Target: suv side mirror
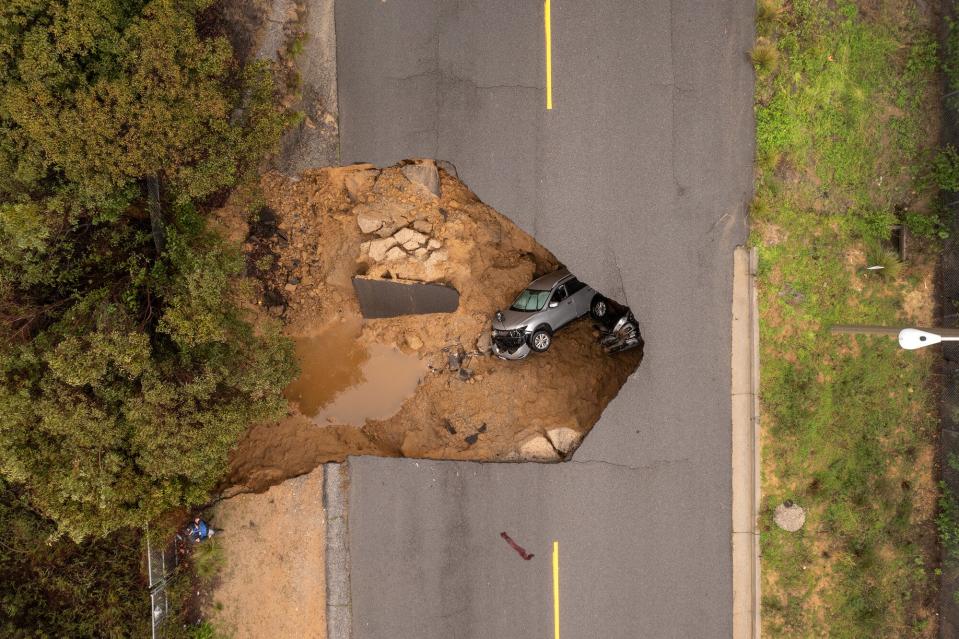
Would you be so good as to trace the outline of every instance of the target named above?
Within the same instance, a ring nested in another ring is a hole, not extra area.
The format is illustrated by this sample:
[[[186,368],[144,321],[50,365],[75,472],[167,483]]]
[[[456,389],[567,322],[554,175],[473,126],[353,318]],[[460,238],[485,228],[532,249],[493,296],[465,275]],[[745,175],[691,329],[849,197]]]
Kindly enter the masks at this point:
[[[548,305],[549,308],[554,308],[558,307],[559,303],[558,301],[550,301]]]

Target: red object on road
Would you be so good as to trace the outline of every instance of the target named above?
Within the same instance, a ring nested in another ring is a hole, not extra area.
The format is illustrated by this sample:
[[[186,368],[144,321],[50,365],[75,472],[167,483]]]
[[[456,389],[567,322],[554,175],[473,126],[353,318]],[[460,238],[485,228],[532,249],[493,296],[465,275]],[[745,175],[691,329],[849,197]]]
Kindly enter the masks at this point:
[[[505,532],[501,532],[501,536],[523,559],[528,561],[535,556],[531,553],[527,553],[524,548],[520,546]]]

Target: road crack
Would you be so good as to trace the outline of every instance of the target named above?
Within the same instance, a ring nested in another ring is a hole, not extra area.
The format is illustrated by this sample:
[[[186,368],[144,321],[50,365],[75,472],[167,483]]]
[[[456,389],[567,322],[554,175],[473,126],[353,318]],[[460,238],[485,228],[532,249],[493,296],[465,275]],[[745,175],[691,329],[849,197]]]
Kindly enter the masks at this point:
[[[615,468],[633,471],[653,471],[662,468],[674,465],[687,464],[691,463],[690,457],[683,457],[685,458],[657,460],[651,463],[637,466],[612,462],[604,460],[570,460],[568,463],[583,465],[603,465]]]

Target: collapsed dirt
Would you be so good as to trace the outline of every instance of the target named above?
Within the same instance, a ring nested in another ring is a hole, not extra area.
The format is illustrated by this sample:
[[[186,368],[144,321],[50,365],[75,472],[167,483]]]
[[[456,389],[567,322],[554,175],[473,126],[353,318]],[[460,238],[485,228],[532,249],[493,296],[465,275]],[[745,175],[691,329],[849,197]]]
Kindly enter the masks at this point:
[[[530,281],[559,267],[556,258],[503,216],[481,202],[463,183],[428,160],[379,169],[369,165],[310,170],[293,179],[271,172],[260,180],[264,205],[246,225],[244,208],[230,203],[218,213],[225,227],[243,237],[249,272],[259,287],[258,309],[283,321],[286,334],[295,340],[303,375],[288,388],[289,415],[281,422],[258,424],[249,431],[232,456],[229,484],[239,489],[262,490],[285,479],[308,472],[320,464],[358,454],[494,461],[559,461],[572,453],[643,357],[640,349],[609,355],[599,345],[589,319],[580,319],[557,333],[550,351],[519,361],[500,361],[490,353],[490,320],[495,310],[505,308]],[[351,280],[354,276],[447,284],[461,293],[456,312],[362,320]]]

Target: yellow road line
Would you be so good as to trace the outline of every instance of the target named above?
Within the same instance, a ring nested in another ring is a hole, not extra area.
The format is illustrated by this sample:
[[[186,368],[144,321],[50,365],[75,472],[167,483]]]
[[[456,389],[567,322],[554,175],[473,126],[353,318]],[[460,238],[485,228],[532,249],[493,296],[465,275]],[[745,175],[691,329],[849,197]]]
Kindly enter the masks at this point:
[[[559,548],[558,541],[553,541],[552,565],[553,571],[553,589],[554,611],[554,625],[555,639],[560,639],[560,615],[559,592]],[[547,7],[549,1],[547,0]]]
[[[552,110],[552,80],[551,57],[551,11],[550,0],[545,0],[544,20],[545,24],[546,71],[546,109]]]

